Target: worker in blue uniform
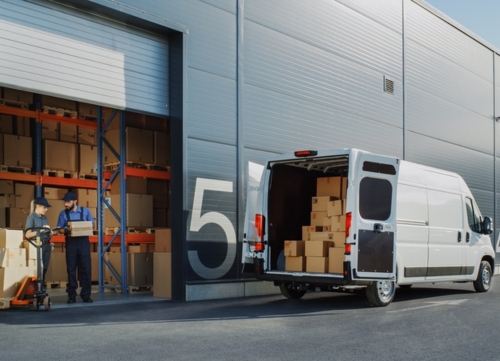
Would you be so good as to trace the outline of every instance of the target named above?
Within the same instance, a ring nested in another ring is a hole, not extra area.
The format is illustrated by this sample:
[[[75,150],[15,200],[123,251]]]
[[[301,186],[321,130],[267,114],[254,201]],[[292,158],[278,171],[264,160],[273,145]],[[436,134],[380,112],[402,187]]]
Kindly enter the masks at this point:
[[[63,198],[65,209],[60,212],[57,225],[59,232],[65,234],[66,256],[68,279],[68,283],[66,291],[68,295],[68,303],[75,303],[77,294],[78,283],[77,276],[77,268],[80,281],[81,288],[80,295],[84,303],[92,303],[91,292],[91,266],[90,241],[88,236],[71,237],[69,233],[68,222],[88,221],[95,222],[88,208],[79,206],[77,196],[74,192],[67,192]]]

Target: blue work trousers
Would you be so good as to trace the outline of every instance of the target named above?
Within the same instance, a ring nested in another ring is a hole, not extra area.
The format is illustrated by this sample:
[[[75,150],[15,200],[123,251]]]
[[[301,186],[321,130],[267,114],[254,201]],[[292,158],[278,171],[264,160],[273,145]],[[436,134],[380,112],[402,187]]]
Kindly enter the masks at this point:
[[[86,235],[82,237],[66,237],[66,258],[68,278],[68,283],[66,291],[70,297],[76,297],[76,291],[78,287],[78,279],[79,278],[80,279],[81,289],[80,296],[84,299],[91,296],[91,265],[90,244],[89,239]],[[77,277],[77,268],[78,270],[78,278]]]

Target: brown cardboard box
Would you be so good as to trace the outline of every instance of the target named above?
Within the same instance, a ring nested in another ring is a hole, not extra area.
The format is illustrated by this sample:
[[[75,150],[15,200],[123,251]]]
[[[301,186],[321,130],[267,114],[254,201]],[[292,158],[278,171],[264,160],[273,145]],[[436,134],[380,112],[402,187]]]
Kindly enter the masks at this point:
[[[51,257],[47,271],[46,276],[46,283],[57,282],[67,282],[68,278],[67,274],[66,257],[66,253],[56,252],[52,252]]]
[[[322,211],[327,211],[327,204],[332,201],[336,200],[336,197],[330,196],[322,196],[318,197],[312,197],[312,212],[317,211],[315,212]]]
[[[7,218],[6,216],[7,212],[7,208],[3,207],[0,207],[0,228],[6,228],[7,226]]]
[[[5,134],[13,134],[13,119],[12,115],[0,114],[0,133]]]
[[[328,255],[328,249],[334,245],[331,241],[308,241],[306,242],[305,243],[305,256],[308,257],[327,257]]]
[[[130,253],[141,253],[141,249],[140,245],[128,245],[127,248],[127,252]]]
[[[77,221],[73,222],[68,222],[68,226],[70,230],[70,235],[73,237],[88,236],[93,235],[93,222],[87,221]]]
[[[345,215],[340,215],[342,216],[334,216],[330,217],[330,221],[331,225],[330,228],[332,232],[345,232],[346,228],[346,220]]]
[[[57,108],[61,108],[67,110],[76,111],[77,109],[76,102],[71,100],[58,98],[50,96],[44,95],[42,95],[41,104],[43,106],[47,106]]]
[[[148,191],[148,179],[141,177],[127,176],[125,181],[126,187],[125,193],[142,194],[148,194],[147,189]],[[111,194],[115,195],[120,193],[120,179],[118,175],[113,181],[111,185]]]
[[[24,229],[26,220],[29,214],[30,214],[30,210],[28,209],[16,208],[7,208],[7,212],[8,228],[20,229]],[[16,248],[20,248],[18,247],[13,247]]]
[[[316,196],[330,196],[337,197],[339,200],[341,197],[341,177],[323,177],[317,179],[317,189]]]
[[[326,211],[322,211],[320,212],[311,212],[311,222],[310,222],[312,226],[323,226],[324,224],[323,219],[328,216]]]
[[[60,123],[60,133],[59,140],[64,142],[77,143],[77,135],[78,133],[77,129],[77,125],[64,123]]]
[[[155,252],[166,252],[170,253],[171,251],[171,229],[167,228],[160,229],[160,228],[155,230]]]
[[[341,215],[345,214],[345,202],[342,200],[336,200],[334,201],[328,202],[327,207],[327,216],[329,217]]]
[[[168,119],[149,115],[145,115],[145,123],[144,128],[147,129],[160,132],[166,133],[170,133],[170,124]]]
[[[127,253],[127,264],[128,286],[153,286],[153,253]],[[115,252],[117,253],[109,253],[108,258],[111,265],[120,277],[121,275],[121,253]],[[109,271],[109,284],[114,285],[120,284],[113,274]]]
[[[170,143],[170,138],[169,134],[155,131],[154,134],[154,163],[158,165],[164,165],[166,166],[171,164]]]
[[[153,265],[154,269],[153,280],[153,296],[156,297],[171,298],[172,296],[171,292],[172,284],[171,254],[172,253],[163,253],[155,252],[153,255]]]
[[[64,142],[60,142],[52,140],[44,140],[44,169],[55,170],[78,172],[78,149],[77,144],[73,143]]]
[[[0,229],[0,248],[22,248],[23,236],[23,232],[22,230]]]
[[[59,141],[60,139],[60,123],[51,121],[44,121],[42,124],[42,139],[47,140],[52,140]]]
[[[98,204],[98,199],[97,190],[95,189],[90,189],[80,188],[74,190],[78,198],[78,204],[84,207],[91,208],[97,208]]]
[[[312,241],[333,241],[333,233],[331,232],[311,232],[310,235],[309,240]]]
[[[79,126],[78,129],[78,143],[88,145],[96,146],[97,144],[97,130],[94,128]]]
[[[289,240],[285,240],[284,243],[284,253],[285,257],[294,256],[292,257],[304,256],[304,253],[305,241]]]
[[[97,106],[95,105],[80,102],[79,104],[78,102],[78,114],[80,119],[86,119],[93,118],[97,117]]]
[[[328,272],[331,273],[335,273],[342,274],[343,272],[343,263],[345,259],[344,252],[345,252],[344,248],[329,248],[329,261]]]
[[[96,252],[91,252],[91,281],[93,282],[98,281],[98,253]],[[103,267],[106,268],[106,266]]]
[[[16,195],[14,194],[10,194],[6,195],[0,196],[0,207],[4,207],[8,208],[15,207],[16,201]]]
[[[166,228],[168,227],[168,222],[167,218],[168,214],[168,209],[164,208],[153,208],[153,227],[157,227]]]
[[[33,103],[33,93],[9,88],[4,88],[4,98],[6,99],[24,103],[31,104]]]
[[[126,161],[131,162],[147,163],[151,164],[154,162],[153,145],[153,131],[129,127],[128,127],[126,129]],[[119,129],[107,130],[105,137],[113,148],[119,153],[120,138]],[[104,147],[104,161],[106,164],[119,162],[118,160],[108,147]]]
[[[16,267],[0,268],[0,298],[6,298],[15,296],[21,284],[25,278],[28,274],[28,267]]]
[[[170,208],[169,195],[169,181],[167,180],[148,178],[147,181],[147,194],[152,195],[153,197],[153,208]]]
[[[345,200],[347,197],[347,190],[348,182],[347,177],[342,177],[341,182],[341,199]]]
[[[47,198],[48,203],[52,206],[51,207],[46,213],[45,216],[47,217],[48,223],[51,228],[53,228],[57,227],[57,224],[60,213],[65,209],[64,204],[64,200],[63,202],[60,198],[58,199],[51,199]]]
[[[79,172],[84,174],[91,175],[97,175],[97,146],[83,144],[79,144]]]
[[[153,199],[151,195],[135,194],[126,194],[126,200],[127,214],[126,225],[129,227],[144,227],[146,228],[153,227]],[[108,208],[104,209],[104,215],[105,227],[118,227],[120,224]],[[120,199],[121,195],[110,195],[108,200],[116,213],[120,216]]]
[[[15,194],[14,187],[14,182],[10,180],[0,180],[0,194],[5,194],[3,195],[10,194]]]
[[[23,248],[0,248],[0,267],[23,267],[27,266],[26,259],[26,250]]]
[[[344,248],[346,239],[345,236],[345,232],[332,232],[333,236],[333,246],[331,247],[340,248]]]
[[[29,137],[31,133],[30,120],[30,118],[24,117],[19,117],[18,115],[17,120],[17,135],[22,136]]]
[[[305,263],[306,257],[300,256],[298,257],[285,257],[285,270],[288,271],[292,271],[301,272],[305,270]]]
[[[36,260],[37,258],[36,247],[29,242],[27,241],[23,241],[22,243],[23,247],[25,250],[26,259],[27,261],[32,260]]]
[[[3,134],[4,142],[3,140],[4,149],[4,165],[11,166],[15,166],[28,168],[32,168],[32,159],[33,155],[32,150],[32,137],[27,137],[15,135]],[[14,149],[17,151],[12,151]]]
[[[4,163],[4,134],[0,134],[0,160],[3,165]]]
[[[43,196],[47,199],[52,199],[61,200],[68,191],[68,189],[66,188],[46,187],[43,187]],[[51,202],[48,203],[52,206]]]
[[[306,257],[306,272],[325,273],[328,271],[328,257],[317,257],[313,256],[311,257]]]
[[[31,203],[35,197],[35,188],[33,184],[28,184],[16,182],[15,185],[15,195],[16,200],[15,207],[18,208],[23,208],[30,209]]]

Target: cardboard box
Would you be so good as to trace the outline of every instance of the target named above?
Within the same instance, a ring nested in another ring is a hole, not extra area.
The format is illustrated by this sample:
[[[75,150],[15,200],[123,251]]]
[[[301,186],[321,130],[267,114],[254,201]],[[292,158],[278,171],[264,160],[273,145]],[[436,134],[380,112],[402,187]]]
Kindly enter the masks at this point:
[[[28,267],[16,267],[0,268],[0,298],[6,298],[15,296],[20,286],[23,281],[28,275]]]
[[[285,257],[285,269],[286,271],[290,271],[301,272],[305,270],[305,263],[306,257],[300,256],[296,257],[292,257],[288,256],[290,257]]]
[[[154,158],[153,143],[154,145],[153,131],[129,127],[126,127],[126,160],[129,162],[134,162],[150,164],[154,163]],[[113,129],[106,132],[105,137],[113,148],[118,152],[120,148],[120,138],[119,129]],[[118,160],[108,147],[104,147],[104,161],[106,164],[119,162]]]
[[[79,155],[79,172],[84,174],[91,175],[97,175],[97,146],[83,144],[79,144],[79,149],[78,153]]]
[[[323,226],[323,218],[327,217],[327,213],[326,211],[323,211],[319,212],[311,212],[311,222],[310,222],[312,226]]]
[[[52,140],[44,140],[44,169],[53,170],[57,170],[77,172],[78,170],[78,149],[77,144],[73,143],[64,142],[60,142]]]
[[[142,194],[148,194],[148,179],[141,177],[127,176],[125,183],[126,186],[125,193]],[[120,193],[120,187],[121,183],[118,175],[113,181],[111,185],[111,194],[115,195]]]
[[[164,229],[156,229],[155,232],[155,252],[165,252],[170,253],[171,251],[171,229],[167,228],[162,228]]]
[[[0,114],[0,133],[5,134],[13,134],[13,119],[12,115]]]
[[[0,229],[0,248],[22,248],[23,236],[23,232],[22,230]]]
[[[33,155],[32,148],[32,137],[27,137],[15,135],[3,134],[4,165],[9,166],[15,166],[27,168],[32,168],[32,159]],[[12,151],[14,149],[17,151]]]
[[[51,199],[62,200],[62,199],[69,189],[65,188],[47,187],[43,187],[43,196],[47,199]],[[50,203],[53,208],[53,206],[49,201],[49,205]]]
[[[60,123],[59,140],[64,142],[77,143],[77,133],[78,135],[77,125],[64,123]]]
[[[330,217],[330,228],[332,232],[345,232],[346,228],[346,220],[345,215],[340,215],[342,216],[334,216]]]
[[[333,245],[332,241],[309,241],[305,242],[305,256],[308,257],[327,257],[328,255],[328,249],[333,246]]]
[[[306,257],[306,272],[321,273],[327,273],[328,271],[328,257],[317,257],[311,256],[313,257]]]
[[[321,196],[317,197],[312,197],[312,211],[317,211],[315,212],[322,211],[327,211],[327,204],[332,201],[336,200],[336,197],[330,196]]]
[[[341,193],[341,177],[323,177],[321,178],[317,178],[317,187],[316,196],[332,196],[340,199],[342,194]]]
[[[0,267],[27,267],[26,258],[26,250],[23,248],[0,248]]]
[[[18,115],[17,120],[17,135],[21,136],[30,137],[31,133],[31,129],[30,125],[31,123],[30,118],[26,117],[19,117]]]
[[[18,183],[17,181],[15,184],[15,208],[21,208],[30,209],[32,206],[31,202],[35,199],[35,186],[32,184]]]
[[[52,252],[51,257],[45,278],[47,283],[56,282],[67,282],[68,278],[66,262],[66,253]]]
[[[6,195],[7,194],[14,194],[14,182],[10,180],[0,180],[0,194]]]
[[[96,119],[97,115],[97,106],[95,105],[80,102],[79,104],[78,102],[78,114],[80,119],[85,119],[89,120]]]
[[[344,200],[347,198],[347,194],[348,178],[346,177],[342,177],[341,182],[341,199]]]
[[[25,251],[26,260],[28,261],[37,259],[36,247],[29,242],[27,241],[23,241],[22,244]]]
[[[172,298],[172,276],[171,257],[171,253],[165,253],[155,252],[153,255],[153,265],[154,269],[153,278],[153,296],[155,297]]]
[[[97,208],[98,204],[98,199],[97,190],[95,189],[86,189],[83,188],[79,189],[75,189],[74,191],[76,194],[78,198],[78,204],[84,207],[91,208]]]
[[[127,214],[126,225],[129,227],[141,227],[146,228],[153,227],[153,197],[149,195],[137,194],[126,194],[126,210]],[[104,219],[105,227],[118,227],[120,224],[108,208],[104,209]],[[116,213],[120,216],[120,199],[121,195],[110,195],[108,200]]]
[[[163,118],[150,115],[146,115],[145,117],[145,121],[144,128],[147,129],[164,133],[170,133],[170,123],[168,119],[167,118]]]
[[[164,208],[153,208],[153,227],[157,227],[166,228],[168,227],[168,218],[167,220],[168,214],[168,209]]]
[[[155,131],[154,134],[154,163],[157,165],[162,165],[166,166],[171,164],[170,142],[170,138],[169,134]]]
[[[97,131],[95,128],[91,128],[82,126],[78,126],[78,143],[81,144],[96,146],[97,144]]]
[[[310,235],[309,240],[312,241],[333,241],[333,233],[331,232],[311,232]]]
[[[6,99],[24,103],[31,104],[33,103],[33,93],[10,88],[4,88],[4,98]]]
[[[344,249],[346,239],[345,236],[345,232],[332,232],[333,236],[332,241],[333,239],[333,246],[331,247],[340,248]]]
[[[141,253],[141,249],[140,245],[128,245],[127,248],[127,252],[130,253]]]
[[[327,216],[329,217],[341,215],[345,214],[345,202],[342,200],[336,200],[334,201],[328,202],[327,207]]]
[[[41,100],[41,105],[43,106],[47,106],[57,108],[61,108],[67,110],[76,111],[77,107],[76,102],[71,100],[54,97],[52,96],[42,95]]]
[[[304,253],[305,241],[289,240],[285,240],[284,243],[284,253],[285,257],[291,256],[296,257],[300,256],[304,256]]]
[[[70,230],[70,234],[72,237],[89,236],[93,235],[93,222],[87,221],[76,221],[72,222],[68,222],[68,226]]]
[[[344,248],[329,248],[329,254],[328,261],[329,259],[328,273],[333,273],[342,274],[343,272],[343,263],[345,259],[345,254],[344,256],[345,251]]]
[[[2,164],[3,166],[4,162],[4,134],[0,134],[0,161]]]
[[[3,207],[0,207],[0,228],[6,228],[7,226],[7,208]]]
[[[44,121],[42,124],[42,139],[45,140],[52,140],[59,141],[60,139],[60,123],[51,121]]]
[[[4,195],[0,196],[0,207],[4,207],[9,208],[15,207],[16,201],[16,195],[14,194],[7,194],[9,195]]]
[[[169,186],[170,182],[167,180],[148,178],[147,181],[147,194],[152,195],[153,197],[153,208],[170,208]]]
[[[29,210],[31,209],[17,208],[7,208],[7,222],[8,228],[19,229],[24,229],[25,227],[26,220],[31,211]],[[17,247],[12,247],[15,248],[20,248],[19,246]],[[22,236],[21,239],[22,241]]]
[[[98,281],[98,253],[96,252],[91,252],[91,281],[94,282]],[[104,266],[105,269],[108,267]]]
[[[127,253],[127,266],[128,286],[153,286],[153,253]],[[111,265],[121,278],[121,253],[117,252],[108,254],[108,259]],[[114,285],[118,285],[119,283],[115,276],[109,271],[109,284]]]

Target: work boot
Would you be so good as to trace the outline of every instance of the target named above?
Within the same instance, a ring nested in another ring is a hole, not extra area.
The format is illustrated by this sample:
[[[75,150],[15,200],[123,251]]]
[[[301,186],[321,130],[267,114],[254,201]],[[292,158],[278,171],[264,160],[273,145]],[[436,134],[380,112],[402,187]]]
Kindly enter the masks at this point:
[[[68,299],[67,303],[69,304],[76,303],[76,297],[74,296],[69,296]]]
[[[88,297],[86,297],[82,299],[84,303],[93,303],[93,302],[92,298]]]

